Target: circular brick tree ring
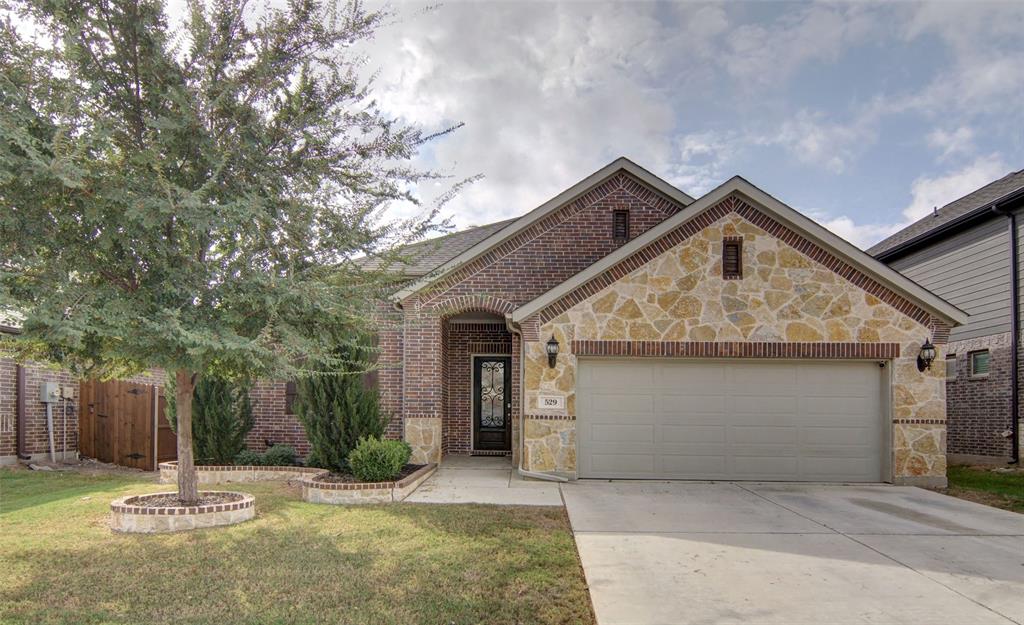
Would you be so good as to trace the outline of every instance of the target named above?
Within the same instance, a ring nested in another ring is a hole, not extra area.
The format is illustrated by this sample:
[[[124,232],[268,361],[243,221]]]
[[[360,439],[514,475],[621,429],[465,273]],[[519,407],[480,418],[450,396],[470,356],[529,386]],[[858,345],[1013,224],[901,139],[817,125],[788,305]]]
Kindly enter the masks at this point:
[[[227,491],[200,491],[200,497],[212,495],[226,496],[232,498],[229,502],[192,506],[159,506],[145,505],[147,499],[178,495],[174,492],[166,492],[127,496],[111,502],[111,527],[115,532],[134,533],[162,533],[183,531],[202,528],[237,524],[255,518],[255,499],[251,494]]]

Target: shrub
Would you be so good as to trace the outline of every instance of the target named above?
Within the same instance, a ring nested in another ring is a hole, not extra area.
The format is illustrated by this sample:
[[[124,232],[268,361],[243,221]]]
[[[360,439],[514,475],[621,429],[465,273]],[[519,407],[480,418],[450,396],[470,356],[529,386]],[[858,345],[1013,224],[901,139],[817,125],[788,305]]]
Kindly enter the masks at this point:
[[[235,456],[234,464],[240,466],[260,466],[263,462],[263,456],[259,453],[248,449],[244,449]]]
[[[402,468],[408,461],[411,455],[411,449],[408,444],[403,441],[389,440],[381,440],[377,438],[362,438],[348,456],[348,465],[353,475],[361,481],[371,482],[393,481],[399,474]]]
[[[263,464],[266,466],[292,466],[297,464],[295,449],[290,446],[278,444],[269,448],[263,455]]]
[[[197,463],[230,464],[245,447],[245,439],[254,423],[249,395],[250,383],[211,376],[199,376],[194,391],[192,405],[193,452]],[[174,378],[170,376],[165,386],[166,414],[172,428],[176,431]]]
[[[342,472],[348,468],[347,461],[351,451],[362,438],[381,438],[388,420],[380,409],[377,390],[366,386],[364,379],[365,372],[372,368],[372,349],[366,340],[344,341],[336,351],[337,362],[341,363],[336,373],[300,379],[296,384],[295,414],[303,425],[311,447],[306,465]]]
[[[246,449],[243,450],[236,455],[234,459],[234,464],[240,466],[293,466],[298,464],[295,449],[289,446],[278,444],[271,447],[266,451],[261,453]]]

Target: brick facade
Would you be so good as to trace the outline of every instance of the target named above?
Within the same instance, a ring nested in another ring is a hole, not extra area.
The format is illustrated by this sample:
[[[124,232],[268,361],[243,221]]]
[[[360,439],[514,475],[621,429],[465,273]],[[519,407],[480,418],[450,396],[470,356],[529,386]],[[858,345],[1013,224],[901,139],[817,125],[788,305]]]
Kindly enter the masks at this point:
[[[1005,459],[1011,456],[1012,439],[1005,435],[1011,428],[1011,366],[1010,332],[996,335],[954,342],[949,344],[947,353],[956,355],[956,377],[947,379],[948,449],[950,454],[969,456],[983,456]],[[982,377],[970,375],[969,353],[986,349],[990,352],[989,373]]]
[[[512,337],[504,323],[447,323],[447,349],[445,373],[446,405],[443,427],[443,452],[447,454],[467,454],[473,450],[472,377],[473,355],[512,355]],[[513,374],[513,388],[508,390],[515,397],[519,382]],[[518,371],[518,359],[512,363],[512,372]]]
[[[414,448],[414,462],[432,462],[444,451],[461,454],[469,451],[465,425],[468,414],[459,397],[469,394],[444,383],[450,379],[457,385],[467,385],[456,368],[462,357],[459,338],[452,339],[451,317],[470,311],[504,315],[561,283],[621,246],[624,241],[613,238],[613,212],[628,209],[631,240],[682,209],[681,205],[656,192],[625,172],[618,173],[517,233],[507,241],[451,272],[423,291],[402,301],[404,317],[402,397],[402,416],[406,425],[405,438]],[[511,340],[513,367],[512,384],[513,454],[518,446],[516,420],[520,417],[519,367],[521,341]],[[390,386],[380,386],[387,402],[398,386],[393,381]],[[415,428],[409,431],[410,420],[415,420]],[[442,441],[432,441],[439,431]]]

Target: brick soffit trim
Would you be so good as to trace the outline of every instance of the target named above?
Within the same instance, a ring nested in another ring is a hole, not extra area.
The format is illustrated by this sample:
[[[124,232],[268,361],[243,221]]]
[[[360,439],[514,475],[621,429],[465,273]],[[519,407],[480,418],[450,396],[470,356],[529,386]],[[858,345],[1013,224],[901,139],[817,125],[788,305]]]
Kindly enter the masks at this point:
[[[665,234],[602,273],[535,313],[542,325],[670,250],[727,215],[734,212],[749,222],[781,240],[798,251],[921,324],[932,329],[935,343],[945,343],[948,339],[949,325],[933,316],[927,311],[791,229],[752,205],[734,193],[717,204]]]
[[[438,280],[422,291],[422,299],[425,304],[451,289],[472,275],[490,266],[524,246],[534,239],[563,223],[593,204],[620,190],[629,193],[652,208],[670,216],[684,209],[682,205],[668,198],[625,171],[619,171],[603,182],[575,198],[510,238],[443,276],[439,276]]]

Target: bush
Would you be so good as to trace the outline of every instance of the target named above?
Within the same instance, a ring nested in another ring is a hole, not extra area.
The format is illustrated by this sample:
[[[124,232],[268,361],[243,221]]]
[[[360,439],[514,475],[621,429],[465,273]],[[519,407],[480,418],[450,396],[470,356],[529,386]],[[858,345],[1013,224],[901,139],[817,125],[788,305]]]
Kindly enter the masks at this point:
[[[295,450],[290,446],[278,444],[271,447],[265,452],[261,453],[246,449],[238,453],[234,459],[234,464],[238,466],[293,466],[298,463]]]
[[[248,449],[244,449],[235,456],[234,464],[240,466],[261,466],[263,462],[263,456],[259,453]]]
[[[297,464],[296,453],[293,447],[279,444],[271,446],[263,455],[264,466],[293,466]]]
[[[230,464],[245,447],[245,439],[254,423],[249,395],[250,383],[203,375],[198,378],[194,391],[192,406],[193,451],[197,464]],[[172,428],[176,431],[174,378],[170,376],[165,386],[166,414]]]
[[[365,339],[342,343],[335,353],[340,366],[336,373],[300,379],[296,383],[295,413],[304,428],[311,447],[306,465],[343,473],[348,468],[347,460],[352,450],[362,438],[381,438],[388,419],[380,410],[377,390],[366,386],[364,379],[365,372],[373,367],[372,350]]]
[[[403,441],[391,440],[381,440],[377,438],[362,438],[348,456],[348,465],[353,475],[358,479],[365,482],[380,482],[394,480],[408,461],[411,455],[411,449],[408,444]]]

